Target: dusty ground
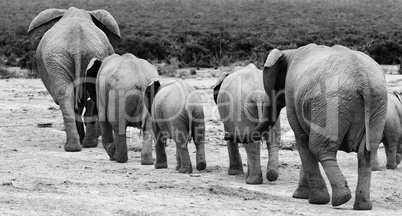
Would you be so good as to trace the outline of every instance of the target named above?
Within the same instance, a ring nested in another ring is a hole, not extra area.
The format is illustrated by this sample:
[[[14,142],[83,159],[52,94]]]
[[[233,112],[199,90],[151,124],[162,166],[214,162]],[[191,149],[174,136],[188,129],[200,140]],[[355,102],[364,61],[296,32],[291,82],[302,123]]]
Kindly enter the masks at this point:
[[[214,84],[215,78],[187,80],[205,92],[205,111],[207,119],[207,170],[200,172],[194,171],[195,176],[177,173],[175,169],[175,148],[173,142],[167,146],[169,169],[156,170],[151,166],[141,166],[137,130],[129,129],[129,162],[122,164],[110,161],[107,155],[101,146],[76,153],[65,152],[63,148],[65,137],[60,110],[53,102],[40,80],[13,79],[0,81],[0,215],[195,215],[370,215],[395,215],[402,212],[402,166],[395,170],[386,170],[384,148],[379,149],[380,164],[383,170],[372,174],[371,197],[374,206],[372,211],[361,212],[353,211],[354,193],[352,200],[338,208],[334,208],[330,205],[310,205],[307,201],[290,198],[297,185],[300,161],[297,151],[280,150],[280,178],[275,182],[264,181],[263,185],[246,185],[244,176],[227,176],[228,156],[225,142],[221,138],[223,127],[216,114],[217,110],[213,103],[209,87]],[[357,182],[357,154],[338,152],[339,163],[353,193]],[[283,113],[282,130],[285,144],[293,141],[292,133]],[[388,75],[389,89],[398,89],[402,87],[402,76]],[[267,167],[267,151],[263,146],[262,155],[263,170]],[[51,128],[38,128],[37,123],[53,123]],[[195,148],[191,142],[190,146],[193,165],[195,162]],[[246,171],[246,156],[244,148],[240,149]]]

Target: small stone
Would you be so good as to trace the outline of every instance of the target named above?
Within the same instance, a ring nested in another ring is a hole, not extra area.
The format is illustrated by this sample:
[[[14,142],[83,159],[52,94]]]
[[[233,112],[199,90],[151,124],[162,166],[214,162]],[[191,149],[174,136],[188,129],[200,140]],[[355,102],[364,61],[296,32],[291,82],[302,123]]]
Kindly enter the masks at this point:
[[[12,182],[4,182],[3,181],[2,186],[12,186],[13,185]]]

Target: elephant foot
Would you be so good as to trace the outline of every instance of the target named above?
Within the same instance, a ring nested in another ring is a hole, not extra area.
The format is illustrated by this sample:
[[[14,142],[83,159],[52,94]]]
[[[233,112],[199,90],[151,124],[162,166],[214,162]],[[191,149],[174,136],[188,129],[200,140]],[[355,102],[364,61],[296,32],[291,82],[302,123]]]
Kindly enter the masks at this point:
[[[330,196],[326,188],[322,190],[311,190],[310,196],[309,196],[308,200],[310,204],[326,204],[330,202]]]
[[[196,168],[197,168],[198,171],[201,171],[205,169],[206,167],[206,162],[203,161],[198,163]]]
[[[87,148],[93,148],[98,146],[98,139],[88,140],[84,138],[84,140],[82,146],[82,147]]]
[[[347,202],[351,199],[351,192],[349,188],[347,187],[342,187],[344,188],[340,188],[334,189],[333,187],[332,194],[332,206],[339,206]]]
[[[106,148],[105,149],[110,158],[111,161],[115,161],[116,159],[115,155],[116,149],[114,144],[112,143],[108,143],[110,144],[106,144]]]
[[[181,166],[178,171],[180,173],[192,173],[192,166],[190,165],[188,166]]]
[[[243,167],[238,167],[240,168],[234,167],[230,167],[228,170],[228,175],[239,175],[244,174]]]
[[[295,191],[292,196],[293,198],[300,199],[309,199],[310,195],[310,189],[306,187],[301,187],[299,186]]]
[[[120,163],[124,163],[128,161],[128,157],[127,153],[123,154],[117,154],[116,152],[116,156],[115,159],[116,157],[116,162]]]
[[[154,163],[154,161],[152,157],[152,153],[143,153],[145,154],[141,154],[141,165],[153,165]]]
[[[375,164],[372,166],[372,171],[380,171],[381,170],[378,164],[379,163]]]
[[[68,140],[64,146],[65,151],[70,152],[76,152],[81,151],[81,147],[82,149],[80,142],[77,140]]]
[[[161,169],[168,168],[167,162],[156,162],[155,165],[155,169]]]
[[[397,168],[397,163],[395,162],[396,163],[392,163],[388,164],[387,162],[386,167],[388,169],[392,169],[393,170]]]
[[[372,208],[372,204],[370,200],[362,199],[356,199],[356,200],[353,207],[355,211],[356,210],[371,210]]]
[[[260,172],[257,174],[251,174],[250,175],[249,170],[246,175],[246,184],[261,184],[263,183],[262,172]]]
[[[402,158],[401,154],[397,154],[396,157],[396,161],[397,165],[399,165],[402,159]]]
[[[270,182],[275,181],[278,179],[279,175],[278,171],[273,169],[271,169],[267,171],[266,176],[266,177]]]

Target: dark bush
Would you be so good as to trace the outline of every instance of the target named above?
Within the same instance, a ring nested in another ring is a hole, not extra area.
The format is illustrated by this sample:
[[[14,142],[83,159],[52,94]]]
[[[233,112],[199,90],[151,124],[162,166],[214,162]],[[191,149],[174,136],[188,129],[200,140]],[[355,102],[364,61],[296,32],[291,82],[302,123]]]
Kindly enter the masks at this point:
[[[8,57],[6,62],[5,63],[6,66],[10,66],[12,67],[17,66],[17,62],[16,58],[14,54],[13,54]]]
[[[190,44],[186,46],[185,46],[183,55],[182,56],[184,63],[192,65],[196,64],[200,61],[202,57],[208,55],[208,50],[205,48],[197,44]]]
[[[27,69],[31,71],[37,70],[36,69],[35,53],[34,51],[30,51],[24,55],[18,62],[18,66],[24,69]]]
[[[225,54],[229,52],[230,48],[230,39],[231,41],[230,35],[226,32],[222,32],[220,33],[212,33],[205,35],[199,39],[199,43],[202,47],[206,48],[209,52],[210,57],[212,57],[216,59],[221,59]]]
[[[15,29],[15,33],[18,35],[27,35],[27,30],[26,26],[21,25],[19,26]]]
[[[164,60],[168,55],[167,47],[164,45],[159,41],[152,39],[147,38],[145,39],[138,37],[129,37],[127,38],[122,40],[121,44],[119,46],[116,51],[116,53],[123,54],[127,52],[129,52],[140,58],[141,58],[149,60]]]
[[[12,78],[10,74],[10,71],[4,67],[0,66],[0,79],[5,79]]]
[[[368,49],[368,54],[375,60],[379,63],[382,64],[400,64],[401,62],[400,60],[402,56],[402,46],[397,43],[393,41],[380,41],[372,44]]]

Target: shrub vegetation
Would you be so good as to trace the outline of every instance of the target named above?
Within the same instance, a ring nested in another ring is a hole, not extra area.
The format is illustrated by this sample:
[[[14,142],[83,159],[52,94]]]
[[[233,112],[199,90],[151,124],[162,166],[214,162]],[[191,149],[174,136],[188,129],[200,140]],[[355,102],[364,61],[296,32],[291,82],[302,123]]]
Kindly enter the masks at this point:
[[[176,61],[174,68],[187,66],[194,67],[213,67],[230,64],[239,61],[250,61],[261,67],[270,49],[275,48],[283,49],[299,47],[311,43],[327,45],[341,44],[368,54],[381,64],[400,64],[402,52],[402,4],[398,1],[385,0],[380,2],[376,0],[343,0],[339,1],[327,0],[311,0],[307,1],[283,0],[169,0],[117,0],[113,1],[103,0],[92,1],[78,0],[15,0],[0,3],[0,19],[4,23],[0,29],[0,56],[5,65],[16,66],[31,69],[35,68],[33,59],[34,51],[27,39],[26,31],[32,19],[40,12],[48,8],[68,8],[72,6],[89,10],[102,8],[108,10],[116,19],[121,29],[122,41],[116,51],[118,53],[130,52],[137,56],[153,62],[164,62],[169,64],[172,58]],[[170,70],[164,72],[170,74]]]

